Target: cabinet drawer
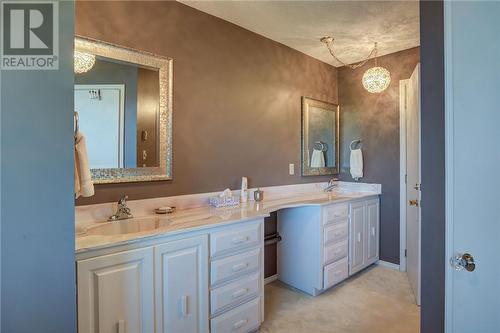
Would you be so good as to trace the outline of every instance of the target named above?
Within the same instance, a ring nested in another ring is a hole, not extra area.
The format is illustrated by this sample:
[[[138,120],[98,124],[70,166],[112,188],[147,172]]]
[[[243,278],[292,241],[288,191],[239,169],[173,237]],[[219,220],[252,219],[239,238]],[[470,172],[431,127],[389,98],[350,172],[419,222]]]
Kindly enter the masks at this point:
[[[219,316],[211,320],[211,333],[245,333],[255,331],[260,325],[260,297],[259,297]]]
[[[261,223],[254,224],[234,227],[230,227],[220,231],[214,232],[210,234],[210,254],[212,257],[243,248],[258,245],[262,240],[262,236]]]
[[[324,267],[324,289],[326,289],[337,284],[342,281],[348,277],[348,264],[347,257],[336,262],[331,264]]]
[[[324,247],[324,264],[328,264],[334,262],[347,256],[348,250],[348,242],[349,241],[345,240],[338,243],[333,243]]]
[[[210,298],[211,302],[211,314],[213,315],[228,307],[239,303],[246,299],[259,295],[261,287],[260,286],[260,274],[258,273],[251,276],[236,280],[236,281],[227,285],[212,290]]]
[[[211,284],[213,285],[251,272],[259,270],[260,264],[261,252],[260,247],[243,253],[225,258],[212,261],[211,266]]]
[[[348,213],[349,211],[348,207],[348,203],[344,203],[340,204],[337,204],[330,206],[324,208],[323,220],[323,224],[326,224],[334,222],[335,220],[348,217]]]
[[[345,220],[340,223],[324,227],[324,243],[326,244],[328,243],[342,241],[347,240],[348,234],[348,222],[349,221]]]

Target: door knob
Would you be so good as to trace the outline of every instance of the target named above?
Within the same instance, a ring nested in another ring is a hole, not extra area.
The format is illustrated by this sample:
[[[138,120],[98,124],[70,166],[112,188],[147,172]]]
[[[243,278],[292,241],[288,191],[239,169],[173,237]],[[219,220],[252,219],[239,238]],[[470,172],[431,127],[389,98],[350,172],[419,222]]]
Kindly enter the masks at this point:
[[[465,254],[457,254],[453,257],[452,257],[450,261],[451,265],[455,268],[455,270],[459,271],[464,269],[470,272],[474,271],[476,266],[475,263],[474,259],[472,255],[468,253],[463,253]]]
[[[412,200],[409,200],[409,205],[412,206],[417,206],[418,208],[419,204],[419,201],[416,199]]]

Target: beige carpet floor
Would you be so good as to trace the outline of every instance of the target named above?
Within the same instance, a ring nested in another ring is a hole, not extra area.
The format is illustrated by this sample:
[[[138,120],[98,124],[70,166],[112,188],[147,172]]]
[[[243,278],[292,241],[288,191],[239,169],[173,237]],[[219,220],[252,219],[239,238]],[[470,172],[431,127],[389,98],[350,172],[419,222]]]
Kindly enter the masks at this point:
[[[265,320],[260,329],[261,333],[348,333],[419,333],[420,310],[415,301],[406,274],[398,271],[378,266],[374,266],[356,275],[317,297],[313,297],[295,290],[278,281],[265,285]]]

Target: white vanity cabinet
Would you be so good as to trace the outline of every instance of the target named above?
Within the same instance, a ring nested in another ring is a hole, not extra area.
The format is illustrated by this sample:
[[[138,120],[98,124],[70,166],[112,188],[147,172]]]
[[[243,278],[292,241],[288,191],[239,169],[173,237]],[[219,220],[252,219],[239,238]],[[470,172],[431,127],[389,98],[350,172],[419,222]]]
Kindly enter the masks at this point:
[[[309,206],[283,209],[278,212],[278,231],[282,238],[278,245],[278,279],[291,286],[312,295],[317,295],[329,288],[341,282],[353,274],[377,261],[379,256],[379,199],[376,195],[370,197],[341,202],[323,206]]]
[[[374,263],[379,259],[379,202],[378,198],[369,200],[359,201],[350,204],[350,228],[349,232],[350,236],[349,257],[349,275],[353,275],[361,270]]]
[[[247,333],[257,330],[263,320],[263,255],[264,237],[263,218],[223,226],[188,232],[184,235],[169,236],[109,249],[92,251],[77,255],[78,333],[203,333],[230,332]],[[135,249],[124,250],[131,247]]]
[[[151,333],[170,332],[187,333],[208,332],[208,235],[197,236],[139,249],[121,252],[77,261],[78,295],[78,333]]]
[[[228,227],[211,232],[210,237],[210,319],[211,333],[223,333],[232,332],[245,333],[257,330],[263,320],[263,292],[264,276],[263,265],[264,229],[262,220]]]
[[[155,246],[155,273],[156,333],[160,333],[180,332],[178,333],[208,332],[208,292],[207,288],[208,274],[208,238],[206,234],[200,236],[169,242]]]
[[[78,297],[78,333],[153,333],[155,328],[154,317],[154,277],[153,267],[154,253],[153,246],[141,249],[131,250],[84,260],[77,261]]]

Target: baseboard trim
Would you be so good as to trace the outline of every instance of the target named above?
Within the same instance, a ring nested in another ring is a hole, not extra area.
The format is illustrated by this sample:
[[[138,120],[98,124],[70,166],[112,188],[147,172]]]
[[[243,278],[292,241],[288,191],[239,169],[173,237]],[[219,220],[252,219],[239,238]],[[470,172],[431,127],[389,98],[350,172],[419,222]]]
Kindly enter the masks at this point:
[[[400,271],[400,266],[397,264],[396,264],[381,260],[379,260],[376,262],[376,266],[377,265],[388,268]]]
[[[264,285],[266,285],[274,281],[278,280],[278,275],[276,274],[271,276],[270,276],[264,279]]]

